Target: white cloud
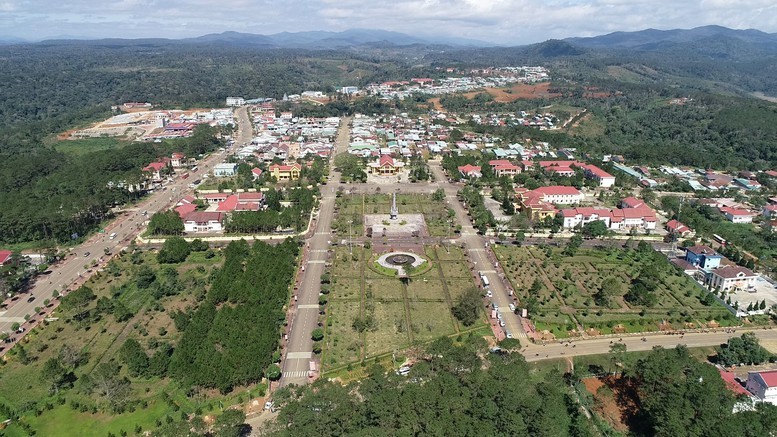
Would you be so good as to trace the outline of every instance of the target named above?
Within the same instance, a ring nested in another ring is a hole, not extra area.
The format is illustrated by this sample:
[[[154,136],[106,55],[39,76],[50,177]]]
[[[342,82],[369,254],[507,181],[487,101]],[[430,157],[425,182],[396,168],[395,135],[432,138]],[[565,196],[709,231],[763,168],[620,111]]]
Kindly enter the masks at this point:
[[[54,35],[71,35],[93,37],[182,37],[229,30],[266,34],[283,31],[322,30],[342,30],[350,28],[370,28],[392,30],[418,35],[461,36],[508,44],[522,44],[572,36],[588,36],[617,31],[633,31],[652,27],[661,29],[684,28],[715,24],[736,28],[754,28],[770,32],[777,32],[777,6],[773,0],[691,0],[680,2],[673,0],[549,0],[541,2],[528,0],[290,0],[284,2],[269,0],[190,0],[177,2],[166,0],[116,0],[109,2],[90,0],[74,0],[66,2],[59,0],[0,0],[0,27],[4,34],[36,39]]]

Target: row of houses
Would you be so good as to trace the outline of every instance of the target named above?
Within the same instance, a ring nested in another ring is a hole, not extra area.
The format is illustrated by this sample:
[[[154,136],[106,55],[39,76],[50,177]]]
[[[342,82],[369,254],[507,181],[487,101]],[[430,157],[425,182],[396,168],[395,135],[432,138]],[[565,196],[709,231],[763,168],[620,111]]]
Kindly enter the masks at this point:
[[[568,177],[575,175],[575,169],[581,169],[586,178],[597,181],[600,187],[605,188],[609,188],[613,186],[616,178],[597,166],[576,161],[538,161],[522,160],[520,166],[508,160],[500,159],[489,161],[489,165],[496,176],[512,176],[539,166],[543,171],[560,176]],[[469,165],[458,167],[459,172],[466,178],[472,179],[482,177],[481,166]]]

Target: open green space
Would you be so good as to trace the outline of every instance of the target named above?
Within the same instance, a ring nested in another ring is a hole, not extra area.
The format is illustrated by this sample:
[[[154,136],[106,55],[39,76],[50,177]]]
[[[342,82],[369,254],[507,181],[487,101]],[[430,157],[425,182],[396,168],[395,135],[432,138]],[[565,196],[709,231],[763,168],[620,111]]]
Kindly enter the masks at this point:
[[[579,249],[574,256],[564,256],[561,248],[497,246],[494,249],[520,301],[520,306],[529,309],[529,316],[538,331],[546,331],[558,338],[565,338],[582,329],[594,334],[603,334],[697,328],[714,321],[723,327],[735,323],[733,315],[704,291],[691,279],[674,268],[664,256],[648,248],[634,249],[609,248]]]
[[[387,354],[397,353],[412,346],[430,341],[441,336],[455,335],[463,331],[476,331],[487,326],[484,313],[474,326],[463,328],[451,313],[451,308],[465,291],[474,285],[461,248],[427,247],[424,254],[430,268],[407,280],[387,276],[375,270],[374,261],[379,255],[368,248],[354,247],[352,255],[347,247],[337,247],[328,271],[331,279],[322,362],[323,371],[328,375],[338,375],[346,366],[351,370],[353,364]]]
[[[130,142],[113,137],[101,137],[99,138],[93,138],[72,140],[58,141],[53,144],[54,149],[60,152],[78,156],[87,154],[92,152],[106,150],[112,150],[126,146]]]
[[[390,193],[376,193],[374,194],[365,194],[343,195],[336,200],[337,215],[332,225],[338,236],[348,236],[349,228],[352,235],[357,236],[364,235],[363,219],[364,215],[375,214],[390,214],[392,198]],[[453,234],[453,229],[448,221],[450,217],[448,208],[444,202],[433,200],[431,194],[414,194],[397,194],[397,204],[400,214],[423,214],[429,234],[434,237],[444,237]]]

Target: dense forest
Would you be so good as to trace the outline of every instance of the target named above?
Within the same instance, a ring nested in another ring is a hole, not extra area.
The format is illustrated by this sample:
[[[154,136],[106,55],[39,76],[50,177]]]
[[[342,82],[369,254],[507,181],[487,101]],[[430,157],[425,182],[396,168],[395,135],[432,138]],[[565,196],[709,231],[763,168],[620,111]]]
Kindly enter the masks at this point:
[[[484,435],[583,436],[610,435],[611,430],[596,420],[588,420],[584,410],[590,402],[577,374],[561,374],[555,370],[534,376],[521,354],[503,351],[488,353],[484,339],[473,336],[457,343],[448,338],[439,339],[428,346],[421,361],[415,364],[407,377],[388,373],[380,366],[370,367],[368,379],[346,385],[325,381],[302,387],[288,387],[275,392],[274,399],[281,410],[276,422],[266,430],[276,435],[440,435],[451,436]],[[628,363],[625,354],[616,358],[626,368],[618,378],[629,390],[629,397],[618,402],[636,402],[642,408],[631,418],[630,427],[633,434],[677,437],[717,435],[765,436],[777,426],[777,407],[761,403],[755,410],[732,413],[736,398],[727,388],[715,367],[698,361],[683,347],[667,350],[658,348],[637,362]]]
[[[298,243],[290,239],[274,247],[258,241],[251,246],[243,240],[231,243],[225,250],[225,264],[212,276],[212,285],[205,298],[196,309],[185,312],[178,312],[173,316],[177,329],[184,334],[172,354],[169,367],[169,375],[189,385],[217,388],[224,393],[231,391],[233,387],[259,381],[272,361],[279,344],[279,329],[285,318],[283,308],[289,298],[288,289],[294,275]]]
[[[142,169],[145,165],[163,156],[168,156],[174,151],[181,151],[193,157],[214,150],[224,143],[216,138],[217,130],[201,124],[189,139],[159,143],[130,143],[120,148],[92,152],[81,156],[71,156],[41,145],[17,146],[7,144],[0,149],[0,213],[0,243],[13,243],[44,240],[63,242],[84,236],[110,215],[110,209],[131,200],[136,200],[140,193],[130,188],[143,181]]]

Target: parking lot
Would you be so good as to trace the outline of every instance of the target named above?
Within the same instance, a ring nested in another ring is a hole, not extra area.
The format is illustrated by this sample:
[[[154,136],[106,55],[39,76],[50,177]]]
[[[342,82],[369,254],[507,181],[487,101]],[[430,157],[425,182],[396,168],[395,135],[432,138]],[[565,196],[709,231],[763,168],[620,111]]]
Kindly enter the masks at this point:
[[[730,295],[732,303],[739,301],[739,310],[746,310],[746,309],[750,303],[759,304],[765,300],[766,302],[767,309],[777,304],[777,289],[772,283],[760,276],[756,280],[752,290],[738,290]]]

